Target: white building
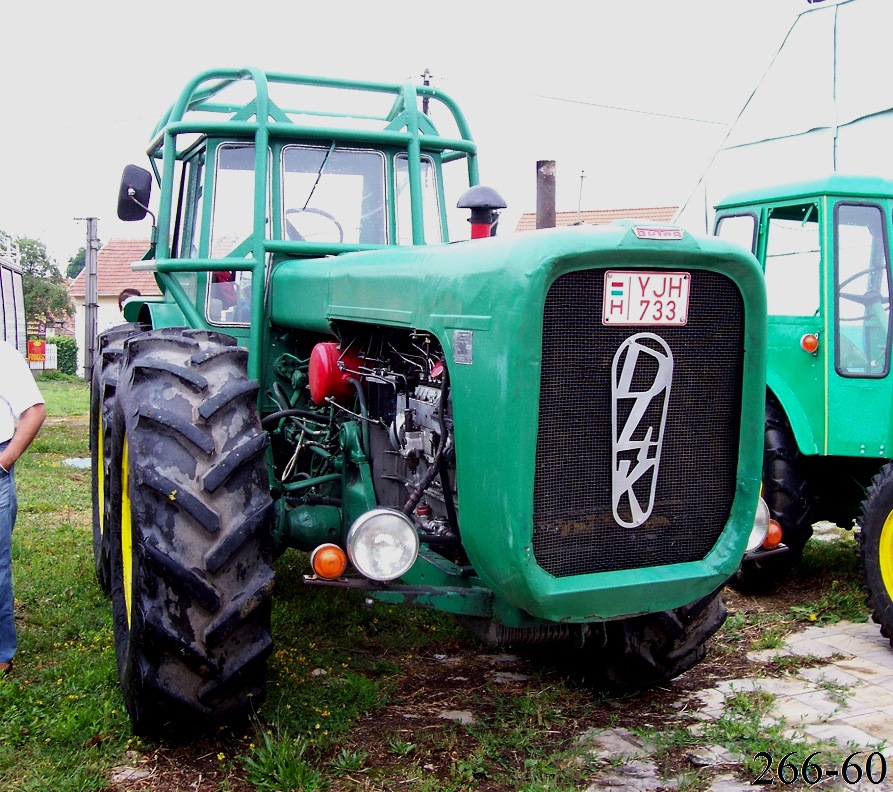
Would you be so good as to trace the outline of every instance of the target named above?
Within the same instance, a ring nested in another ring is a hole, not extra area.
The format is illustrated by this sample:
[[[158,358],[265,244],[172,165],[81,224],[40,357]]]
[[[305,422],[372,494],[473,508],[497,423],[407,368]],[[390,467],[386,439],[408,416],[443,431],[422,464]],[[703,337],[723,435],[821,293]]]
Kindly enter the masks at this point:
[[[142,259],[149,247],[148,239],[112,239],[99,250],[97,261],[97,289],[98,293],[97,332],[101,332],[124,321],[118,305],[118,297],[125,288],[135,289],[143,296],[159,296],[161,292],[151,272],[135,272],[130,268],[133,262]],[[78,345],[78,374],[83,375],[85,340],[85,271],[83,270],[69,285],[69,293],[75,306],[75,335]]]

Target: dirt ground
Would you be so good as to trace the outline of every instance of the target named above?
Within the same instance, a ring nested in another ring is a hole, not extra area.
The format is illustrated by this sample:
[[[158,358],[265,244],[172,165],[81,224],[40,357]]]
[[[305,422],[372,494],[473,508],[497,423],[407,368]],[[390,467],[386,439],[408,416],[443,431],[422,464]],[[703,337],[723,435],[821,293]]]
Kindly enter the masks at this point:
[[[351,734],[350,749],[368,752],[367,764],[380,768],[386,777],[388,767],[402,762],[389,748],[390,738],[418,741],[419,734],[444,730],[443,710],[468,710],[468,700],[475,700],[474,717],[485,722],[498,705],[491,693],[495,654],[446,644],[425,656],[419,656],[404,676],[387,706],[359,723]],[[665,686],[627,697],[609,698],[583,690],[572,692],[577,699],[567,709],[572,716],[543,730],[543,743],[558,752],[588,728],[602,728],[609,724],[626,728],[676,726],[691,720],[683,704],[693,693],[715,686],[718,682],[755,673],[772,674],[771,665],[753,663],[745,657],[755,635],[746,626],[732,638],[712,639],[704,662]],[[248,781],[240,755],[250,754],[249,736],[228,734],[187,745],[153,745],[130,757],[131,770],[118,767],[107,792],[217,792],[252,792],[256,788]],[[723,596],[730,615],[783,611],[809,600],[820,581],[795,580],[770,595],[746,596],[727,588]],[[474,750],[472,738],[462,739],[463,730],[453,728],[451,740],[429,742],[424,759],[424,769],[446,779],[456,761]],[[499,670],[519,676],[500,688],[508,694],[534,685],[549,685],[548,676],[538,675],[522,658],[503,659]],[[367,788],[368,780],[348,775],[339,780],[332,778],[332,789],[357,790]],[[682,752],[677,756],[670,755],[664,762],[664,772],[691,768]],[[506,787],[482,782],[475,788],[488,792],[510,792]]]

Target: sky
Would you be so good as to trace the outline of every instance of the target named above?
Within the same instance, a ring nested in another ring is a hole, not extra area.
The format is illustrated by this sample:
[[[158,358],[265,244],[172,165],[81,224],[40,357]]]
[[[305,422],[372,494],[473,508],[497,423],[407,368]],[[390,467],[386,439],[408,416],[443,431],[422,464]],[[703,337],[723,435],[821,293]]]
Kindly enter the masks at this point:
[[[410,5],[403,1],[308,3],[299,0],[217,4],[162,0],[143,5],[95,0],[63,4],[34,0],[4,10],[4,40],[0,59],[0,230],[41,240],[62,269],[86,240],[86,217],[97,217],[100,239],[148,237],[148,221],[126,224],[115,217],[120,173],[129,162],[147,167],[145,149],[157,121],[192,76],[208,68],[253,66],[268,70],[389,82],[418,81],[427,68],[433,85],[459,102],[479,147],[481,181],[497,189],[509,203],[500,220],[500,233],[512,230],[521,214],[536,209],[536,162],[555,160],[557,210],[681,205],[687,200],[799,13],[810,8],[806,0],[555,0],[545,4],[469,1]]]

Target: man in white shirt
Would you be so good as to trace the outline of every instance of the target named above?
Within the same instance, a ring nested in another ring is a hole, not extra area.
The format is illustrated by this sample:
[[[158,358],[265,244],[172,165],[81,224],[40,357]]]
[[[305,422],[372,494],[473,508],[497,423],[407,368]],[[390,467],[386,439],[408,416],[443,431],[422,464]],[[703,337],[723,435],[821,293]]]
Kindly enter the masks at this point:
[[[10,672],[17,645],[14,617],[14,603],[11,566],[11,535],[16,520],[17,506],[14,479],[14,464],[36,436],[46,416],[45,403],[23,355],[8,342],[0,339],[0,677]]]

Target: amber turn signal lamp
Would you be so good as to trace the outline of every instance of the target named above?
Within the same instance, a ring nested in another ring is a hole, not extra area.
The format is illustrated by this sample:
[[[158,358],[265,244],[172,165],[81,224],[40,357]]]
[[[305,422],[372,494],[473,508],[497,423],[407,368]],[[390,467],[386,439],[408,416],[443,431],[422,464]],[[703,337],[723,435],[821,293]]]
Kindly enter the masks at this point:
[[[807,353],[815,355],[818,349],[819,343],[818,334],[808,333],[802,336],[800,340],[800,346]]]
[[[768,550],[776,548],[780,543],[782,539],[782,529],[779,523],[774,519],[769,521],[769,526],[766,537],[761,547]]]
[[[335,579],[339,577],[345,572],[347,565],[347,557],[345,552],[337,545],[330,543],[326,543],[315,548],[310,556],[311,567],[316,575],[324,579]]]

